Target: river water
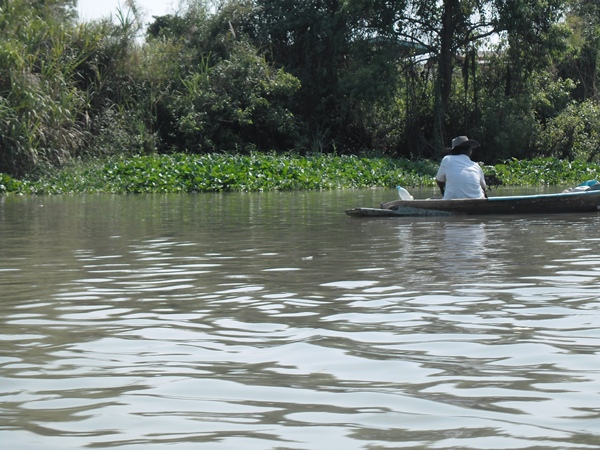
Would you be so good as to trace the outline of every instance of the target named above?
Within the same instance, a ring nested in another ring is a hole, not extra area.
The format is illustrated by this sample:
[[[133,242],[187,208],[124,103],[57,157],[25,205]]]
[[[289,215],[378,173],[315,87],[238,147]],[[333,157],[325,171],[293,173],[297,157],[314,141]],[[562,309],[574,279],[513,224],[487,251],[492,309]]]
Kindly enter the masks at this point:
[[[152,449],[593,449],[600,448],[600,214],[461,218],[349,218],[342,211],[357,206],[374,206],[395,196],[391,190],[207,195],[0,197],[0,441],[4,450],[105,448]]]

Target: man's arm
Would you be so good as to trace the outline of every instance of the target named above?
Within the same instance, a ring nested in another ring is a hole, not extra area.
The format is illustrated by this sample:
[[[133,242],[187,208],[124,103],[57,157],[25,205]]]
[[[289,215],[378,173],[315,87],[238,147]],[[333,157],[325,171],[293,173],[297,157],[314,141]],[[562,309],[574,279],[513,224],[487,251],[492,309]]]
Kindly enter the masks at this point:
[[[443,196],[445,192],[445,188],[446,182],[444,181],[436,180],[438,186],[439,186],[442,196]]]
[[[480,184],[482,188],[485,198],[488,198],[487,191],[487,186],[484,173],[480,165],[479,167],[481,176],[480,180]]]

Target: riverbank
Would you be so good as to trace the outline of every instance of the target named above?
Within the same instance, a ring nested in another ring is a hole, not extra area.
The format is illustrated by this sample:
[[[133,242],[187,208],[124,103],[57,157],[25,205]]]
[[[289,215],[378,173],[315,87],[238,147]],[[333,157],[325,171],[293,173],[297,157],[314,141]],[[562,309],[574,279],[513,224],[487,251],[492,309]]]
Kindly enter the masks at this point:
[[[0,173],[0,194],[29,194],[40,195],[78,193],[122,193],[235,192],[339,189],[404,186],[409,187],[435,186],[434,178],[439,162],[427,160],[414,161],[381,157],[344,156],[320,154],[307,156],[293,155],[258,154],[247,155],[208,154],[204,155],[173,154],[169,155],[149,155],[130,157],[113,157],[103,160],[79,161],[34,179],[18,180]],[[513,160],[491,166],[482,166],[489,180],[508,186],[575,185],[583,181],[600,178],[600,165],[578,161],[565,161],[552,158],[541,158],[527,161]]]

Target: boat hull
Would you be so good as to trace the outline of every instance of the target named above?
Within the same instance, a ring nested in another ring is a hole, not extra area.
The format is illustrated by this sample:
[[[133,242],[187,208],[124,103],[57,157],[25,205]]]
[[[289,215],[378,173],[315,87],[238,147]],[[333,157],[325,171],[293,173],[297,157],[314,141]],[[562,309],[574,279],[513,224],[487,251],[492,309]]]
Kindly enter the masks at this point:
[[[463,215],[530,214],[546,214],[596,212],[600,211],[600,189],[595,191],[519,196],[493,197],[485,199],[463,199],[449,200],[435,199],[413,200],[399,200],[382,203],[379,208],[357,208],[345,211],[347,215],[362,217],[391,217]]]

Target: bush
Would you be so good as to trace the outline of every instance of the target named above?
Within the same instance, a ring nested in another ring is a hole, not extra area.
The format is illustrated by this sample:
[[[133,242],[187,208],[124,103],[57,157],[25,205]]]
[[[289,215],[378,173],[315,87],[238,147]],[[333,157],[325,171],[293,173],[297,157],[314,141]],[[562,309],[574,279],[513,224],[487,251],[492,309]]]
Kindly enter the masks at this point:
[[[167,107],[174,120],[178,147],[194,152],[212,152],[227,148],[239,151],[253,148],[266,149],[289,149],[297,145],[300,135],[294,116],[286,107],[287,99],[299,89],[299,80],[282,70],[274,68],[248,44],[235,42],[229,59],[213,61],[209,53],[202,63],[182,80],[182,85],[167,101]]]
[[[590,162],[599,160],[600,156],[600,105],[593,101],[586,101],[582,103],[572,103],[563,110],[555,117],[549,120],[535,142],[541,153],[563,159],[578,159]]]

